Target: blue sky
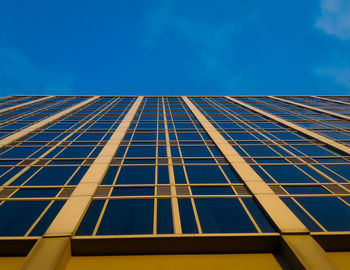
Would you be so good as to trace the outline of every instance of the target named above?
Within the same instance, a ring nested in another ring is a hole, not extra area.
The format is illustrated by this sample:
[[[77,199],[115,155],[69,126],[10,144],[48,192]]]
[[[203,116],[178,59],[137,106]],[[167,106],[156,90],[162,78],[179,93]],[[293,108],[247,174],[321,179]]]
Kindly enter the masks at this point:
[[[22,1],[3,1],[0,12],[0,91],[2,96],[17,94],[153,94],[172,95],[221,94],[350,94],[350,0],[297,0],[293,1],[225,0],[132,0],[128,1],[48,0]]]

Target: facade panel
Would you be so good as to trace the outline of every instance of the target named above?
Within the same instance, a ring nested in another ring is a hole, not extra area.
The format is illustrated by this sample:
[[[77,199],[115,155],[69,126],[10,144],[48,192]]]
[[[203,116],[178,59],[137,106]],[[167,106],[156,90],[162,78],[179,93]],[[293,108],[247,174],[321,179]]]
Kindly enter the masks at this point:
[[[221,268],[231,263],[242,269],[257,267],[248,260],[265,261],[268,268],[305,269],[335,269],[336,265],[350,265],[337,253],[350,251],[350,156],[345,150],[350,143],[347,96],[326,97],[298,96],[273,97],[265,96],[241,96],[237,97],[205,96],[182,97],[156,96],[145,97],[123,96],[51,96],[41,102],[42,96],[14,96],[0,99],[0,109],[7,109],[0,116],[0,139],[3,143],[0,152],[0,256],[0,263],[19,266],[24,259],[10,260],[7,256],[27,256],[21,269],[35,269],[46,259],[44,270],[61,267],[69,269],[94,268],[108,269],[120,264],[127,269],[133,269],[143,264],[165,269],[182,267],[195,269],[207,261],[207,267],[219,264]],[[105,255],[133,255],[133,264],[121,256],[104,257]],[[187,253],[196,254],[209,253],[213,254],[228,253],[232,255],[174,255]],[[170,266],[164,267],[164,261],[172,262]]]

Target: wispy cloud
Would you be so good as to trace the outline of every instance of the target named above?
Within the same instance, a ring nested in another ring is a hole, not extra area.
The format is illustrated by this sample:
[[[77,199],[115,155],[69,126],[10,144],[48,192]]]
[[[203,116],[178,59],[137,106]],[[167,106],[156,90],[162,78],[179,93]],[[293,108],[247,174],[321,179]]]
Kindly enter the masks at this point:
[[[190,62],[191,67],[189,71],[192,75],[193,79],[211,82],[216,85],[221,89],[236,89],[241,85],[240,81],[240,73],[234,70],[235,63],[230,60],[236,52],[235,47],[235,42],[246,21],[232,19],[231,21],[219,22],[218,20],[213,23],[209,21],[203,16],[198,17],[181,14],[178,10],[180,1],[173,1],[169,0],[164,2],[164,5],[156,8],[146,17],[146,30],[144,39],[149,48],[156,50],[159,42],[166,35],[173,35],[189,49],[191,50],[193,58],[187,64]],[[252,18],[245,18],[249,21]]]
[[[327,34],[334,35],[343,40],[350,39],[350,0],[321,0],[321,13],[316,22],[316,27],[321,30],[327,33]]]
[[[72,94],[73,79],[71,75],[65,73],[51,72],[42,68],[41,68],[32,61],[20,51],[14,48],[0,47],[0,83],[1,95],[28,94],[53,94],[57,93],[64,94]]]
[[[350,67],[346,66],[326,66],[315,69],[316,74],[320,75],[324,77],[327,77],[333,81],[345,87],[350,90]]]

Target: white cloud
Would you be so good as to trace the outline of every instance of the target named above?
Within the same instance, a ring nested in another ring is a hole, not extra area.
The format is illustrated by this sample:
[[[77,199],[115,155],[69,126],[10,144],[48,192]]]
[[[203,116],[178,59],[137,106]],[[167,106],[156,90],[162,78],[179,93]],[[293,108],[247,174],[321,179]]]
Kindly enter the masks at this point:
[[[318,18],[316,22],[316,27],[321,30],[322,30],[328,34],[334,35],[343,40],[350,39],[350,0],[321,0],[321,14]]]
[[[68,74],[59,72],[55,72],[42,69],[17,49],[11,48],[0,47],[0,80],[1,96],[19,94],[54,94],[58,93],[63,94],[72,94],[73,78]]]
[[[333,81],[349,89],[350,89],[350,67],[348,66],[323,66],[325,67],[318,68],[315,70],[316,74],[327,77]]]

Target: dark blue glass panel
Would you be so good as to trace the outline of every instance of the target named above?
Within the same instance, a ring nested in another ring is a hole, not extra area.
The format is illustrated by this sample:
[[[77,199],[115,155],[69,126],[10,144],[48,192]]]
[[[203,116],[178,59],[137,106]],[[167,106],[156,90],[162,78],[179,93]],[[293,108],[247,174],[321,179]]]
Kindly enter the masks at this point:
[[[169,175],[168,166],[158,166],[158,184],[169,184]]]
[[[164,146],[158,146],[158,157],[167,157],[166,147]]]
[[[135,132],[134,137],[133,135],[133,140],[155,140],[157,139],[156,134],[157,133],[143,133]]]
[[[90,167],[84,166],[80,167],[79,169],[72,178],[69,182],[69,185],[75,185],[79,184],[79,183],[89,168]]]
[[[240,146],[246,151],[247,151],[250,156],[255,157],[269,157],[278,156],[278,154],[273,151],[273,150],[266,146],[261,145],[256,145],[254,146]]]
[[[156,157],[156,147],[150,146],[152,147],[146,146],[142,146],[136,147],[130,146],[127,152],[126,157]]]
[[[232,183],[239,183],[241,182],[239,178],[235,173],[233,168],[230,166],[226,165],[222,165],[221,167],[224,171],[226,175]]]
[[[290,209],[303,223],[310,231],[315,232],[322,231],[322,230],[306,213],[290,198],[281,198],[283,201]]]
[[[321,183],[327,183],[332,182],[324,176],[320,174],[312,168],[308,167],[310,166],[303,165],[299,165],[299,166],[302,170],[308,174],[316,180]]]
[[[66,201],[55,201],[41,219],[29,235],[32,236],[40,236],[44,234],[48,227],[61,209],[65,202]]]
[[[68,167],[45,167],[43,168],[26,183],[25,185],[32,185],[36,186],[41,185],[62,185],[66,183],[72,174],[73,174],[77,167],[70,167],[66,166]]]
[[[199,218],[203,233],[232,233],[257,232],[257,231],[240,203],[238,199],[232,198],[201,198],[199,199],[195,199],[195,202]]]
[[[125,152],[126,148],[125,146],[120,146],[118,149],[117,154],[114,156],[119,157],[123,157]]]
[[[332,152],[324,149],[319,146],[313,145],[296,145],[295,148],[302,152],[307,156],[333,156],[336,155]]]
[[[228,183],[226,179],[218,166],[186,166],[186,170],[188,175],[189,181],[191,184],[204,183]]]
[[[48,201],[8,201],[0,206],[0,214],[1,218],[0,227],[0,236],[23,236],[49,203]]]
[[[207,147],[203,146],[181,146],[181,152],[184,158],[185,157],[210,157],[212,156],[208,150]]]
[[[157,233],[160,234],[172,234],[173,232],[173,222],[172,213],[171,200],[169,199],[158,199],[157,202]]]
[[[256,202],[253,199],[249,198],[244,198],[242,199],[244,203],[253,217],[254,221],[255,220],[262,232],[275,232],[275,230],[267,218],[258,206]]]
[[[185,184],[186,182],[186,180],[183,168],[182,166],[173,166],[175,179],[175,183],[178,184]]]
[[[15,147],[0,155],[0,158],[26,158],[30,156],[32,154],[40,148],[37,147]]]
[[[246,132],[228,132],[227,134],[234,140],[256,140],[256,138],[250,134]]]
[[[138,187],[134,188],[132,187],[128,188],[120,187],[116,187],[118,188],[114,188],[112,192],[112,196],[153,196],[154,194],[154,188],[152,187]]]
[[[285,189],[291,194],[329,194],[329,192],[322,187],[320,186],[284,186]]]
[[[58,155],[57,158],[86,158],[94,148],[95,147],[68,147]]]
[[[22,167],[15,167],[11,170],[10,171],[11,167],[0,167],[0,175],[4,175],[1,177],[0,178],[0,185],[3,185],[5,183],[21,170],[24,168]]]
[[[350,178],[350,166],[348,165],[326,165],[326,167],[338,174],[345,178],[349,180]]]
[[[202,140],[202,139],[198,133],[183,133],[179,132],[177,134],[178,136],[178,140]]]
[[[139,234],[152,234],[153,230],[153,220],[154,204],[153,199],[124,199],[122,200],[110,200],[108,204],[100,225],[97,234],[100,235],[116,235]]]
[[[321,198],[297,198],[297,201],[302,204],[305,209],[311,213],[327,230],[332,231],[348,231],[350,227],[350,207],[343,202],[336,198],[330,198],[325,197]]]
[[[90,235],[92,234],[95,227],[97,221],[100,215],[102,209],[105,202],[104,200],[93,200],[78,229],[76,234],[79,235]]]
[[[27,140],[30,141],[50,141],[54,139],[60,135],[62,134],[58,133],[51,133],[45,132],[47,133],[43,132],[45,133],[40,133],[34,136]],[[25,138],[21,140],[26,140],[26,138]],[[30,136],[32,136],[31,134]]]
[[[314,181],[304,173],[298,169],[294,166],[282,165],[281,166],[275,165],[265,165],[261,167],[263,167],[277,182],[282,183],[314,183]]]
[[[41,168],[38,167],[32,167],[30,168],[25,172],[21,175],[14,181],[9,185],[14,186],[20,185],[31,176],[37,171]],[[23,169],[22,167],[21,169]]]
[[[104,135],[104,133],[84,133],[75,140],[79,141],[100,141]]]
[[[102,185],[109,185],[113,184],[113,182],[118,171],[119,167],[115,166],[111,166],[107,171],[107,173],[106,173],[102,182]]]
[[[59,191],[61,189],[20,189],[11,197],[16,198],[31,198],[50,197],[55,197]]]
[[[218,148],[214,146],[211,146],[209,147],[212,153],[215,157],[220,157],[224,156],[222,154]]]
[[[102,147],[96,147],[90,155],[89,158],[96,158],[98,156],[102,149]]]
[[[123,166],[121,170],[117,179],[116,184],[154,184],[155,180],[155,167],[153,166]]]
[[[177,146],[171,146],[171,151],[172,157],[180,157],[180,155],[179,150]]]
[[[194,195],[234,195],[234,193],[231,187],[220,187],[205,186],[201,187],[191,187],[192,193]]]
[[[195,219],[191,201],[190,199],[178,199],[178,201],[180,216],[182,229],[182,233],[186,234],[187,233],[198,233],[197,225]]]

